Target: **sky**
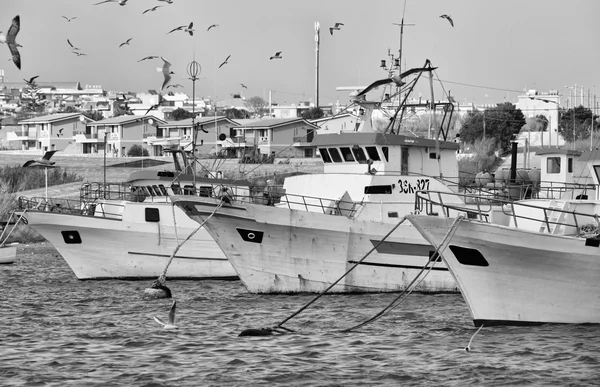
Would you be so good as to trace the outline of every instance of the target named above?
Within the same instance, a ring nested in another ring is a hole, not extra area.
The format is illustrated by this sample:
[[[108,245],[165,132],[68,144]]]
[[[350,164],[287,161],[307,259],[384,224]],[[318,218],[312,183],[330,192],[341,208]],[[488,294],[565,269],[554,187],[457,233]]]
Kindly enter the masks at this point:
[[[530,89],[541,91],[557,90],[566,99],[570,91],[583,87],[586,96],[600,94],[600,51],[593,41],[600,33],[600,1],[594,0],[375,0],[371,1],[341,0],[221,0],[215,1],[173,0],[171,4],[156,0],[128,0],[123,7],[115,2],[93,5],[101,0],[2,0],[0,30],[6,32],[14,15],[21,15],[21,28],[16,41],[21,44],[22,70],[13,65],[7,45],[0,46],[6,82],[39,76],[38,81],[71,82],[101,86],[106,90],[141,92],[161,89],[163,75],[155,70],[163,65],[160,59],[137,61],[149,55],[162,56],[172,64],[172,84],[182,84],[183,88],[167,90],[183,91],[192,97],[193,87],[186,70],[189,63],[195,59],[202,67],[195,89],[195,96],[223,100],[237,93],[246,97],[259,96],[282,105],[316,100],[315,22],[320,22],[319,73],[319,101],[321,105],[349,102],[349,91],[337,91],[336,87],[365,86],[388,75],[380,66],[382,58],[389,64],[388,50],[397,57],[400,44],[400,23],[403,17],[405,25],[402,40],[402,69],[422,66],[428,58],[436,68],[435,99],[449,92],[460,103],[493,104],[506,101],[515,103],[519,95]],[[430,97],[429,84],[423,81],[415,91],[416,96]],[[194,36],[179,30],[168,34],[171,29],[194,22]],[[67,39],[87,55],[77,56],[71,52]],[[345,24],[331,36],[328,28],[337,22]],[[449,15],[455,26],[439,17],[443,14]],[[281,51],[282,59],[269,60],[277,51]],[[131,37],[130,45],[118,46]],[[157,11],[142,12],[158,5]],[[230,55],[228,63],[217,68]],[[211,24],[219,25],[206,31]]]

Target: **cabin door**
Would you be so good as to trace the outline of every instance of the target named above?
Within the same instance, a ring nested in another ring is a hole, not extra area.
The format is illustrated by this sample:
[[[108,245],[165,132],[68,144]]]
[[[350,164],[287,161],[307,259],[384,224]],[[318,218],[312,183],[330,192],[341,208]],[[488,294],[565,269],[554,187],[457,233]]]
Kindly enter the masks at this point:
[[[408,175],[409,168],[408,164],[409,156],[409,148],[407,147],[401,147],[401,174],[404,175]]]

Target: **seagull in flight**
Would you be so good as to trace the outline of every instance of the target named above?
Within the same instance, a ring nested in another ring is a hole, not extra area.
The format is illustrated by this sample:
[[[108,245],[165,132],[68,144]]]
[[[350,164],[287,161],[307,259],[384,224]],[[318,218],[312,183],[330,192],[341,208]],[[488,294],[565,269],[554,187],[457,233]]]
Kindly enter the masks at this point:
[[[158,5],[160,6],[155,6],[151,8],[147,9],[146,10],[141,13],[144,14],[148,12],[156,11],[159,8],[163,6]]]
[[[143,58],[137,61],[140,62],[146,60],[159,58],[159,56],[147,56]]]
[[[21,57],[18,48],[20,45],[16,43],[16,37],[20,29],[20,16],[18,15],[14,17],[6,35],[4,35],[0,30],[0,43],[6,43],[8,46],[12,56],[12,60],[16,66],[20,71],[21,67]]]
[[[119,47],[121,47],[125,45],[129,45],[130,41],[134,38],[128,38],[127,40],[119,45]]]
[[[191,36],[192,34],[193,36],[193,22],[191,22],[188,26],[184,25],[179,26],[169,31],[167,34],[169,34],[176,31],[182,31],[189,32]]]
[[[155,110],[159,108],[163,102],[163,99],[162,94],[158,94],[158,103],[150,106],[146,112],[145,112],[144,116],[148,114],[151,110]]]
[[[248,89],[248,87],[242,83],[239,84],[243,87],[243,88]]]
[[[172,4],[173,2],[173,0],[159,0],[157,1],[162,1],[168,3],[168,4]]]
[[[207,30],[207,33],[211,28],[215,27],[217,27],[220,25],[216,24],[213,24],[209,26]]]
[[[68,43],[72,50],[77,51],[81,49],[76,47],[69,41],[71,40],[67,39],[67,43]]]
[[[23,164],[23,167],[27,167],[33,164],[39,164],[45,166],[50,166],[55,164],[55,162],[50,160],[54,153],[58,151],[59,150],[50,150],[52,151],[47,151],[41,159],[31,160],[28,161]]]
[[[165,87],[167,88],[171,87],[176,88],[183,87],[183,85],[179,84],[175,84],[173,85],[169,85]]]
[[[164,76],[164,81],[162,85],[161,90],[164,89],[164,88],[171,79],[171,74],[175,74],[170,69],[171,65],[172,64],[162,57],[159,57],[163,60],[163,64],[162,68],[157,68],[157,72],[162,72]]]
[[[184,29],[184,31],[189,33],[191,37],[192,35],[193,37],[193,33],[195,30],[193,28],[193,22],[191,22],[188,27]]]
[[[330,34],[333,35],[334,30],[341,30],[341,26],[342,26],[345,24],[336,22],[334,26],[329,28]]]
[[[118,2],[118,4],[122,6],[126,5],[126,4],[128,0],[106,0],[93,4],[96,5],[97,5],[110,2]]]
[[[34,85],[34,80],[40,76],[38,75],[32,77],[28,80],[24,79],[24,80],[27,84],[31,86],[33,83]]]
[[[270,60],[275,59],[280,59],[282,58],[281,55],[282,52],[280,51],[281,52],[276,52],[276,54],[275,55],[270,57]]]
[[[232,56],[230,54],[225,60],[225,61],[220,64],[218,68],[220,68],[224,65],[228,63],[228,59]]]
[[[77,51],[72,51],[72,53],[76,54],[78,56],[86,56],[87,54]]]
[[[452,18],[451,19],[450,15],[444,14],[438,17],[442,18],[447,19],[451,26],[454,27],[454,24]]]
[[[73,17],[69,18],[65,16],[62,16],[62,18],[66,19],[68,23],[69,22],[72,20],[77,18],[78,17]]]
[[[179,327],[175,325],[176,302],[176,301],[177,300],[173,300],[173,303],[171,307],[169,313],[168,320],[167,322],[163,322],[160,318],[154,316],[154,320],[158,323],[163,326],[164,329],[176,329]]]

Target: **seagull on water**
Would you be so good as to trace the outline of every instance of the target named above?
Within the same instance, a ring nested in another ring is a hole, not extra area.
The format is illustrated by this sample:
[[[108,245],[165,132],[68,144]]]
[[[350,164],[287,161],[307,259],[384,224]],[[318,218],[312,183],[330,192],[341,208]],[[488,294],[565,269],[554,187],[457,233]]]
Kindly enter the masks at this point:
[[[32,160],[30,160],[24,163],[23,167],[27,167],[33,164],[39,164],[45,166],[51,166],[55,164],[55,162],[50,160],[54,153],[58,151],[59,150],[51,150],[46,152],[45,152],[44,156],[40,159]]]
[[[126,4],[128,0],[106,0],[93,4],[96,5],[97,5],[110,2],[116,2],[120,5],[122,6],[126,5]]]
[[[454,24],[452,19],[450,15],[444,14],[438,17],[443,18],[447,20],[448,20],[448,21],[453,28],[454,26]]]
[[[164,88],[171,79],[171,74],[175,74],[170,69],[171,65],[172,64],[162,57],[159,57],[163,60],[163,64],[162,68],[157,68],[157,72],[162,72],[164,76],[164,81],[162,85],[161,90],[164,89]]]
[[[281,55],[282,52],[280,51],[281,52],[276,52],[276,54],[275,55],[270,57],[270,60],[275,59],[280,59],[282,58]]]
[[[336,22],[334,26],[329,28],[330,34],[333,35],[334,30],[341,30],[341,26],[342,26],[345,24]]]
[[[225,61],[220,64],[218,68],[220,68],[224,65],[228,63],[228,59],[232,56],[230,54],[225,60]]]
[[[16,43],[16,37],[20,29],[20,16],[18,15],[14,17],[6,35],[4,35],[0,30],[0,43],[6,43],[8,46],[12,56],[12,60],[19,70],[21,69],[21,57],[18,48],[20,45]]]
[[[243,87],[243,88],[248,89],[248,87],[242,83],[239,84]]]
[[[68,23],[69,22],[72,20],[76,19],[78,17],[73,17],[69,18],[65,16],[62,16],[62,18],[66,19]]]
[[[163,322],[159,317],[154,316],[154,320],[158,323],[163,326],[164,329],[176,329],[179,327],[175,325],[176,302],[176,301],[177,300],[173,300],[173,303],[170,309],[167,323]]]
[[[137,61],[140,62],[146,60],[159,58],[159,56],[147,56],[143,58]]]
[[[130,41],[134,38],[128,38],[127,40],[119,45],[119,47],[121,47],[125,45],[129,45]]]
[[[144,14],[148,12],[156,11],[159,8],[163,6],[154,6],[154,7],[147,9],[141,13]]]
[[[215,27],[217,27],[220,25],[216,24],[214,24],[210,25],[207,29],[207,33],[211,28]]]

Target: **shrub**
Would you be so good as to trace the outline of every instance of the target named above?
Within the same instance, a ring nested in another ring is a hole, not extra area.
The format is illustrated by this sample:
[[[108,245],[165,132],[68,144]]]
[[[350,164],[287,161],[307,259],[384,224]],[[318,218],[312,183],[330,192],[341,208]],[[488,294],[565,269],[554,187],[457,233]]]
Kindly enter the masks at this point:
[[[128,157],[145,157],[149,156],[149,154],[148,150],[139,145],[135,144],[128,149],[127,154]]]

